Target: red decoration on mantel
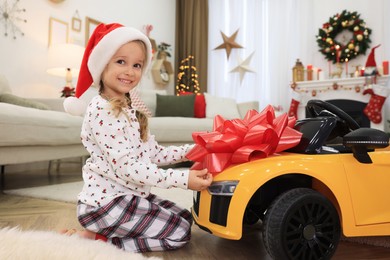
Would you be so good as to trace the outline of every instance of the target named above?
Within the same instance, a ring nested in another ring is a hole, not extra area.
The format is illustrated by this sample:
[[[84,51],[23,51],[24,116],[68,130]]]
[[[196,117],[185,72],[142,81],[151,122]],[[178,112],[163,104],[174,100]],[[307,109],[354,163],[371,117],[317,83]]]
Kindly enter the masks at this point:
[[[361,91],[361,87],[359,86],[355,86],[355,92],[358,93]]]
[[[275,118],[274,108],[269,105],[260,113],[255,110],[248,111],[244,119],[225,120],[222,116],[218,115],[214,118],[213,132],[197,132],[193,133],[193,139],[196,144],[194,148],[187,154],[187,158],[195,162],[191,169],[199,170],[205,168],[215,175],[223,170],[232,164],[238,164],[250,161],[256,159],[264,158],[270,155],[296,146],[300,141],[302,133],[292,129],[297,119],[290,117],[285,113]]]
[[[381,123],[382,119],[382,115],[381,110],[382,112],[383,105],[389,93],[387,87],[382,86],[378,85],[374,85],[373,88],[370,88],[363,91],[363,95],[369,94],[372,96],[371,97],[366,107],[365,107],[363,111],[365,115],[369,118],[371,122],[377,124]]]
[[[297,86],[297,85],[294,81],[290,86],[294,91],[295,89]]]
[[[301,94],[297,92],[294,91],[292,94],[292,97],[288,114],[291,117],[295,117],[296,119],[298,118],[297,114],[299,103],[300,105],[301,98]]]

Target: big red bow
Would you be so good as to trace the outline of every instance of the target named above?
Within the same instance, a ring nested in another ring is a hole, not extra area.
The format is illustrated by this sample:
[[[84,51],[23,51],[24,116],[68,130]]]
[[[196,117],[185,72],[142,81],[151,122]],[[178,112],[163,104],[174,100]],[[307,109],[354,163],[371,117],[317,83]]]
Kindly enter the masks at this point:
[[[215,174],[222,171],[231,164],[237,164],[247,162],[256,159],[264,158],[274,153],[282,151],[293,147],[299,143],[302,135],[303,134],[293,129],[296,119],[285,114],[275,117],[274,107],[269,105],[260,113],[255,110],[248,111],[244,119],[225,120],[222,116],[218,115],[214,118],[213,132],[195,132],[192,136],[196,146],[187,154],[187,158],[195,162],[191,169],[199,169],[207,168],[211,173]]]

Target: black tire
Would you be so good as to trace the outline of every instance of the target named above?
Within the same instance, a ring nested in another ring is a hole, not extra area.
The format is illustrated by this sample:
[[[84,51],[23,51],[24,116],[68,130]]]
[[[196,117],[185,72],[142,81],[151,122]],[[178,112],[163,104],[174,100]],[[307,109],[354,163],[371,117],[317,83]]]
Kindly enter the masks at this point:
[[[272,204],[267,211],[265,216],[263,230],[263,242],[267,251],[272,258],[281,260],[290,259],[309,260],[326,259],[330,259],[335,252],[340,239],[341,230],[339,217],[337,211],[331,202],[321,194],[313,190],[306,188],[297,188],[288,191],[280,195]]]

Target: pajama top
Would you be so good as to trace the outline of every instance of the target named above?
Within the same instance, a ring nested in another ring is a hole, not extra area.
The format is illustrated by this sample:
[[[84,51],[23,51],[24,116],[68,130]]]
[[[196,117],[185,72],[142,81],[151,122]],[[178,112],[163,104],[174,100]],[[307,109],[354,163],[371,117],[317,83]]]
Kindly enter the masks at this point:
[[[135,109],[124,108],[118,117],[114,115],[109,102],[98,95],[92,99],[88,106],[84,119],[81,132],[81,141],[90,154],[83,168],[84,187],[78,196],[79,201],[92,206],[101,207],[117,197],[125,195],[134,195],[146,198],[150,193],[150,188],[154,186],[164,188],[177,187],[187,189],[188,185],[189,170],[177,170],[169,169],[165,170],[157,167],[186,160],[185,155],[194,145],[173,146],[165,147],[161,146],[155,141],[154,136],[149,134],[149,141],[143,142],[140,138],[140,127],[135,114]]]

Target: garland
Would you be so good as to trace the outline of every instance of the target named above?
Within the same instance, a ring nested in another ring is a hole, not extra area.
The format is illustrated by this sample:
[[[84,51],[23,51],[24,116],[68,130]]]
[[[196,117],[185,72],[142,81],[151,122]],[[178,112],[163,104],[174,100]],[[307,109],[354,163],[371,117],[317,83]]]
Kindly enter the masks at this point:
[[[360,19],[360,15],[356,12],[351,12],[344,10],[341,14],[337,14],[329,18],[329,21],[322,26],[319,30],[319,35],[317,36],[317,42],[320,49],[319,51],[324,55],[326,59],[335,63],[341,63],[349,61],[361,54],[365,54],[371,42],[370,37],[369,39],[372,30],[366,27],[364,20]],[[334,39],[345,30],[352,32],[352,38],[344,44]]]

